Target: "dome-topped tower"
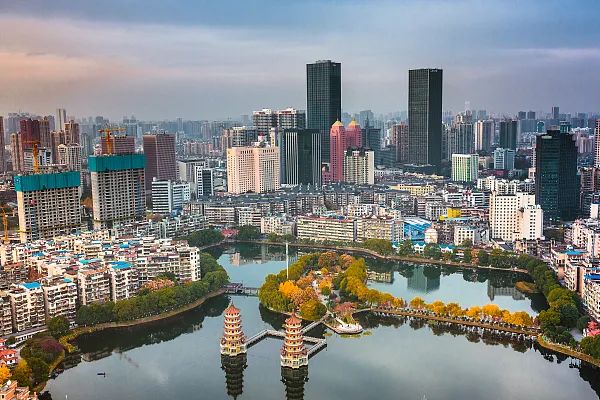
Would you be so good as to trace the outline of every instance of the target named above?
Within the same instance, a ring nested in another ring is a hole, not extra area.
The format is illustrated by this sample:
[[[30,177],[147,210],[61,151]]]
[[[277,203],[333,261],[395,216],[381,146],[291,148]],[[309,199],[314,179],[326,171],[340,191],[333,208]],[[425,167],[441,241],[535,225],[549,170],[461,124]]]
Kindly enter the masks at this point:
[[[240,310],[233,305],[233,303],[224,311],[224,333],[221,339],[220,346],[221,354],[231,356],[237,356],[235,355],[246,353],[246,339],[242,330]]]
[[[293,312],[290,317],[285,320],[285,336],[283,346],[281,350],[281,366],[296,369],[308,365],[308,357],[306,348],[304,346],[301,321]]]

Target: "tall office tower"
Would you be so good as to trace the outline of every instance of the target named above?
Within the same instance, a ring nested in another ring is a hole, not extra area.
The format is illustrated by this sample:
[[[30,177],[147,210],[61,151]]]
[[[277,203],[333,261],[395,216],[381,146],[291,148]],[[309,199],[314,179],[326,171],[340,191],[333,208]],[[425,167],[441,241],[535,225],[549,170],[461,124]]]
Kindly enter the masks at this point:
[[[135,153],[135,136],[120,135],[112,136],[112,154],[130,154]],[[108,145],[105,140],[101,140],[101,154],[105,155],[108,154]]]
[[[80,129],[79,124],[74,121],[75,120],[71,120],[65,124],[65,129],[64,127],[65,137],[65,144],[70,144],[74,143],[79,144],[81,143],[80,138]]]
[[[49,119],[47,117],[43,117],[45,118],[39,120],[40,137],[40,141],[39,146],[42,147],[47,148],[51,148],[51,137],[50,132],[51,132]]]
[[[4,120],[2,116],[0,116],[0,173],[2,173],[6,172],[6,168],[7,164],[5,146]]]
[[[250,146],[257,140],[258,136],[258,132],[256,128],[252,127],[243,126],[241,127],[234,127],[226,129],[223,129],[221,137],[221,150],[225,152],[228,149],[234,147],[245,147]]]
[[[202,166],[197,165],[194,169],[195,176],[196,192],[196,197],[199,198],[205,196],[214,196],[214,191],[215,184],[214,169],[212,168],[206,168]]]
[[[560,118],[560,111],[559,106],[553,106],[552,109],[552,119],[556,121],[558,121]]]
[[[359,111],[358,116],[358,123],[362,126],[367,126],[369,121],[371,122],[375,120],[375,118],[374,113],[370,110],[362,110],[364,111]]]
[[[183,204],[190,201],[191,197],[191,185],[187,182],[178,182],[167,180],[160,180],[154,179],[152,183],[151,193],[152,199],[152,210],[154,214],[168,215],[179,212],[183,209]]]
[[[443,73],[441,69],[418,69],[409,71],[408,115],[409,135],[409,149],[408,156],[410,164],[423,165],[431,165],[435,168],[439,168],[441,161],[442,114],[442,95]]]
[[[58,108],[56,111],[55,130],[62,131],[66,130],[65,129],[65,125],[67,122],[66,110],[63,108]]]
[[[536,169],[535,184],[536,203],[540,205],[544,211],[545,220],[551,222],[574,220],[577,214],[577,210],[579,187],[579,180],[577,176],[577,150],[572,134],[562,133],[558,130],[548,130],[546,134],[536,136],[536,158],[535,165]]]
[[[544,133],[545,131],[545,125],[544,121],[538,121],[536,125],[536,132],[539,133]]]
[[[275,112],[271,109],[263,109],[259,111],[254,111],[252,117],[253,125],[257,132],[258,136],[266,136],[269,134],[270,128],[277,126],[277,116]]]
[[[409,132],[408,125],[404,123],[392,125],[392,137],[391,141],[396,150],[396,162],[402,164],[408,163],[408,138]]]
[[[534,111],[528,111],[527,114],[526,118],[530,120],[535,120],[536,118],[536,112]]]
[[[492,146],[494,138],[494,120],[480,120],[476,122],[475,129],[475,151],[482,151],[488,153],[491,151]]]
[[[131,118],[124,117],[122,123],[123,127],[125,128],[125,132],[124,132],[126,136],[130,136],[134,138],[138,137],[138,127],[139,127],[137,119],[133,116],[129,117]]]
[[[361,130],[362,140],[361,146],[372,150],[374,155],[375,164],[379,165],[383,164],[381,153],[381,140],[382,142],[381,133],[381,129],[371,126],[368,119],[366,122],[367,125]]]
[[[323,60],[307,65],[307,128],[312,129],[316,129],[322,132],[322,139],[321,156],[323,162],[330,162],[330,137],[329,133],[332,125],[341,118],[341,64],[327,60]]]
[[[330,166],[329,170],[331,174],[332,181],[337,182],[343,181],[343,174],[344,154],[348,147],[346,134],[344,126],[340,121],[336,121],[331,127],[330,132],[329,148],[330,156]]]
[[[567,121],[561,121],[560,124],[559,129],[561,133],[570,133],[571,129],[571,123]]]
[[[509,171],[514,169],[515,159],[515,154],[516,154],[515,150],[510,149],[496,148],[493,153],[493,169],[498,170],[507,170]]]
[[[81,228],[80,183],[81,179],[78,171],[24,175],[18,175],[14,177],[14,183],[17,196],[20,238],[22,242],[39,239],[51,238],[58,235],[70,233]]]
[[[164,132],[148,133],[143,136],[143,146],[146,159],[146,168],[145,177],[147,190],[151,189],[153,179],[156,178],[159,180],[177,180],[176,154],[175,147],[175,136]]]
[[[22,144],[22,149],[29,149],[33,148],[34,143],[40,144],[40,125],[39,120],[35,120],[30,118],[20,120],[20,132]]]
[[[374,184],[375,163],[373,151],[368,149],[349,148],[344,152],[343,171],[344,177],[343,181],[348,183],[357,184]]]
[[[519,120],[523,120],[526,119],[526,115],[527,115],[525,111],[519,111],[517,115],[517,119]]]
[[[239,194],[252,192],[257,193],[261,193],[274,191],[280,189],[280,156],[278,147],[234,147],[227,150],[227,177],[228,193]]]
[[[278,143],[280,151],[281,173],[281,183],[289,185],[311,185],[320,187],[322,182],[321,161],[321,153],[322,135],[320,131],[315,129],[286,129],[278,133],[279,138]]]
[[[476,182],[478,178],[478,174],[479,156],[476,154],[451,154],[451,161],[452,165],[451,170],[451,177],[454,182]]]
[[[298,110],[294,108],[285,108],[287,109],[280,110],[276,112],[276,118],[277,120],[276,125],[279,130],[290,129],[306,129],[306,113],[302,110]]]
[[[518,120],[503,120],[499,122],[499,147],[504,148],[516,150],[517,145]]]
[[[474,151],[475,144],[473,128],[473,124],[466,119],[461,118],[457,118],[450,128],[448,134],[447,143],[448,151],[447,149],[448,158],[451,158],[453,154],[472,154]]]
[[[145,173],[146,160],[144,154],[130,154],[126,155],[105,155],[88,157],[88,165],[91,175],[94,227],[98,229],[103,228],[110,228],[116,223],[129,222],[144,217],[146,206]]]
[[[600,119],[597,119],[596,122],[594,137],[595,143],[595,154],[594,165],[596,168],[600,168]]]
[[[22,139],[22,135],[19,133],[11,133],[11,145],[12,167],[13,171],[20,172],[24,172],[24,155]]]
[[[68,170],[75,171],[81,171],[82,162],[81,149],[81,145],[74,143],[72,144],[60,144],[57,149],[57,163],[63,165],[67,166]]]

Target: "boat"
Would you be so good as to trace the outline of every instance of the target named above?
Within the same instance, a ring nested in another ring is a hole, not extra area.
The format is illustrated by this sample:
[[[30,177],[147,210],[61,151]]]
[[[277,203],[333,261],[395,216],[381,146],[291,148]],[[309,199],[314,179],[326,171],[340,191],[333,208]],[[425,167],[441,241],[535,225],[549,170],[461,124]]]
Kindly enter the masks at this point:
[[[106,372],[98,372],[97,375],[100,376],[106,377],[107,373],[106,375]]]
[[[340,319],[336,317],[336,321],[338,324],[335,328],[336,333],[343,334],[358,334],[362,332],[363,331],[363,327],[359,324],[357,323],[353,324],[349,324],[344,322]]]

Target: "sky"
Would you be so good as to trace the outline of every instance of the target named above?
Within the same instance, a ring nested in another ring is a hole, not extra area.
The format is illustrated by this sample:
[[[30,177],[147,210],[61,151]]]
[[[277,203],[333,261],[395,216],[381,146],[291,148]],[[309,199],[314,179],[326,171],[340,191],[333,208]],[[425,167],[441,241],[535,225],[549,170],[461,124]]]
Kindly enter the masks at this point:
[[[350,113],[369,108],[379,114],[407,109],[408,69],[429,67],[444,68],[444,110],[463,111],[468,100],[472,108],[508,113],[520,110],[549,111],[553,105],[560,105],[561,111],[600,112],[600,31],[597,27],[600,4],[597,0],[351,0],[345,1],[323,0],[214,0],[0,0],[0,115],[19,110],[51,115],[58,106],[77,117],[101,115],[116,119],[133,114],[139,119],[216,119],[239,116],[263,108],[306,107],[306,63],[328,58],[342,63],[342,108]]]

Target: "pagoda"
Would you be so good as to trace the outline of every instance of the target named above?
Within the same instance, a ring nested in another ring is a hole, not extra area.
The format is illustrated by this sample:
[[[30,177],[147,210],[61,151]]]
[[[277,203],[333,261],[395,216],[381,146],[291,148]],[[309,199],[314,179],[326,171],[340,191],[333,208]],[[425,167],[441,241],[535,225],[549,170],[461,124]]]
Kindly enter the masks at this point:
[[[240,314],[240,310],[232,304],[224,311],[224,333],[221,339],[220,346],[221,355],[231,356],[235,356],[246,353],[246,339],[242,330]]]
[[[285,320],[285,334],[284,343],[281,352],[281,366],[284,367],[296,369],[308,365],[308,357],[306,348],[304,346],[301,321],[293,312],[290,317]]]
[[[234,357],[225,355],[221,355],[222,368],[225,372],[225,377],[227,393],[231,398],[235,399],[243,394],[243,387],[244,371],[247,366],[247,355],[242,353]]]

